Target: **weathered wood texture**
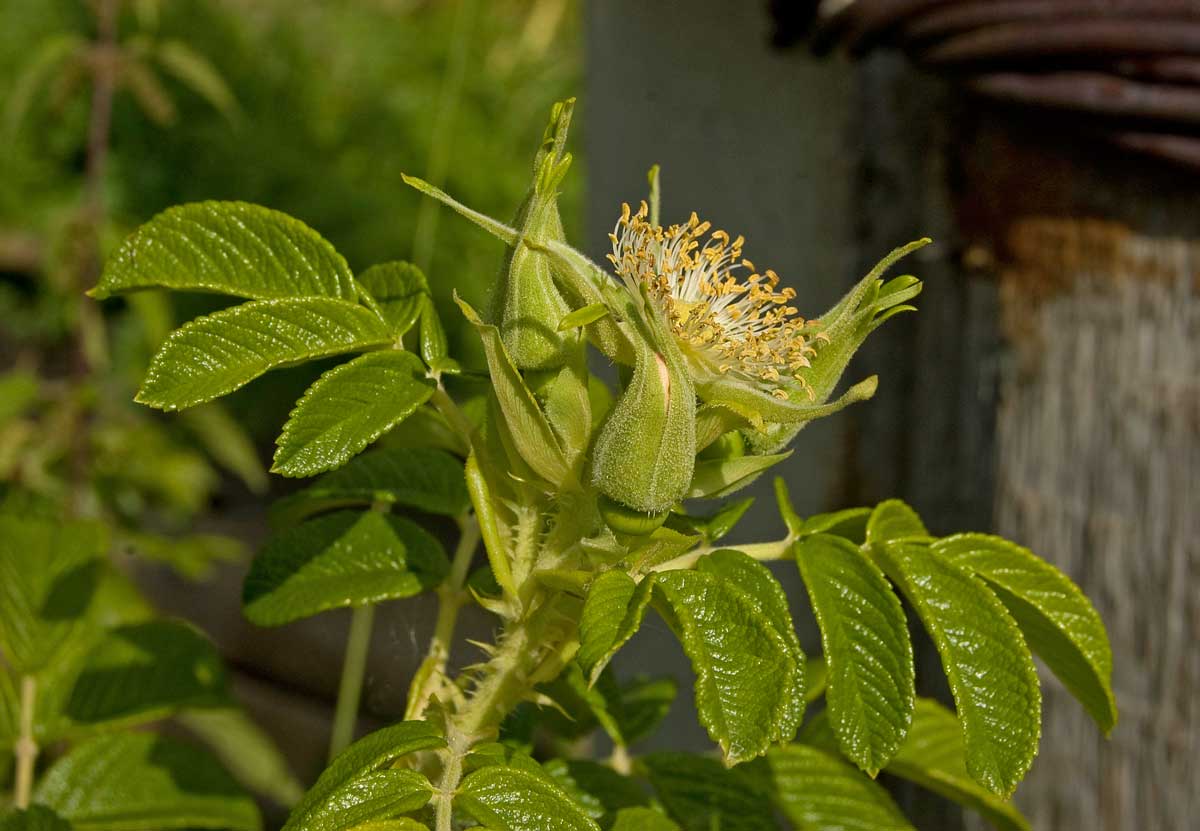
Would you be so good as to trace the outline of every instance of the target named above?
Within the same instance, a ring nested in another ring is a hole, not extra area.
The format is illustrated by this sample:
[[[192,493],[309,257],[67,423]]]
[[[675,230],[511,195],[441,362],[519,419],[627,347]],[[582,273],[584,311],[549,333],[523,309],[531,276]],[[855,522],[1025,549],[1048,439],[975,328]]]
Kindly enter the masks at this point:
[[[1000,531],[1031,546],[1072,575],[1097,604],[1113,639],[1121,721],[1109,743],[1059,685],[1049,684],[1041,757],[1018,799],[1038,827],[1191,829],[1200,806],[1200,630],[1200,274],[1200,243],[1142,235],[1113,222],[1040,218],[1013,227],[1015,261],[1002,272],[1005,306],[1018,359],[1005,379],[998,427],[997,524]],[[1047,297],[1031,293],[1049,281],[1056,287]]]
[[[1112,637],[1120,721],[1109,741],[1048,674],[1041,756],[1016,797],[1037,828],[1190,830],[1200,807],[1200,696],[1200,360],[1200,226],[1192,177],[1109,153],[1090,153],[1029,123],[985,117],[968,133],[964,180],[975,187],[959,204],[965,233],[995,253],[1002,323],[1010,354],[1002,379],[996,431],[996,530],[1029,546],[1075,578],[1099,608]]]

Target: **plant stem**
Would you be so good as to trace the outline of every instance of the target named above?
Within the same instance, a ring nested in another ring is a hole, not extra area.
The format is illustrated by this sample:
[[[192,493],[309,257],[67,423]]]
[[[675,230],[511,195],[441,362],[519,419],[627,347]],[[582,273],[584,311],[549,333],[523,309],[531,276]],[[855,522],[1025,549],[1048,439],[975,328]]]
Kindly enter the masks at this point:
[[[20,696],[19,736],[15,744],[16,771],[14,793],[14,806],[19,809],[26,809],[29,805],[32,791],[35,763],[39,749],[34,737],[34,712],[36,700],[36,679],[30,675],[26,675],[21,678]]]
[[[447,421],[453,429],[461,435],[468,449],[472,446],[472,440],[473,428],[463,412],[445,390],[440,380],[430,400],[438,411]]]
[[[694,549],[674,559],[655,565],[650,570],[654,572],[692,568],[700,558],[719,549],[735,549],[759,561],[785,559],[796,537],[790,534],[779,540],[762,543],[739,545],[706,546]]]
[[[329,756],[331,760],[351,743],[355,731],[375,612],[374,604],[354,608],[349,632],[331,736]]]
[[[480,531],[478,523],[472,514],[466,514],[459,518],[460,535],[447,578],[437,590],[438,615],[428,651],[415,682],[419,686],[409,692],[409,701],[405,716],[406,720],[422,718],[438,682],[444,677],[459,613],[466,600],[463,589],[468,575],[469,568],[480,539]]]

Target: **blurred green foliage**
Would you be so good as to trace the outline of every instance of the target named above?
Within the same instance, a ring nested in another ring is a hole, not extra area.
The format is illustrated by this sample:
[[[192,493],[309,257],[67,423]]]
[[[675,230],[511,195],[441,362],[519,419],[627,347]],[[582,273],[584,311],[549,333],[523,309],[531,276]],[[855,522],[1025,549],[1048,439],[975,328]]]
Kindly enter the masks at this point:
[[[161,96],[127,85],[115,96],[109,161],[103,185],[108,218],[100,233],[107,252],[132,228],[170,204],[207,199],[238,199],[272,206],[304,220],[333,242],[356,271],[374,262],[412,258],[420,197],[401,182],[401,172],[428,176],[435,120],[450,107],[454,117],[441,150],[448,157],[444,187],[489,212],[510,216],[523,196],[543,114],[553,101],[575,93],[580,75],[579,4],[571,0],[132,0],[125,0],[120,21],[120,38],[180,44],[207,61],[236,100],[232,107],[214,106],[214,95],[168,71],[161,73]],[[54,57],[67,37],[90,41],[96,29],[89,0],[6,0],[0,15],[0,115],[31,89],[0,150],[0,371],[20,360],[43,374],[67,374],[77,322],[79,209],[83,196],[90,87],[87,66]],[[462,223],[440,222],[428,272],[433,293],[449,324],[460,320],[450,298],[453,286],[475,305],[484,305],[503,253],[500,245]],[[140,366],[172,323],[218,307],[222,301],[206,296],[178,299],[174,310],[147,298],[137,309],[106,303],[112,368],[106,396],[132,398],[135,380],[123,367]],[[229,401],[232,414],[261,445],[318,368],[274,373]],[[449,102],[444,90],[457,36],[466,35],[462,89]],[[573,177],[562,202],[569,231],[579,219],[580,177]],[[462,337],[457,351],[470,361],[474,338]]]

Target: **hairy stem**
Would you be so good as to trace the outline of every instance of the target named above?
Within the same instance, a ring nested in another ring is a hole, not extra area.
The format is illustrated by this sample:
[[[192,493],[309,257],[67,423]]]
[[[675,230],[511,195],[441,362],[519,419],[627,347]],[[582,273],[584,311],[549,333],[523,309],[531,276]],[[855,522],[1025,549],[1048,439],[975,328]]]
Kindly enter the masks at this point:
[[[505,715],[516,705],[527,690],[530,641],[526,626],[520,623],[512,623],[501,636],[496,653],[481,671],[479,680],[464,706],[448,720],[446,731],[447,744],[442,771],[434,797],[435,807],[436,831],[453,831],[452,799],[462,780],[463,762],[471,747],[494,732]]]
[[[405,719],[421,719],[437,686],[446,676],[446,669],[460,610],[467,600],[464,589],[470,566],[480,539],[479,524],[471,513],[459,518],[460,536],[452,561],[449,575],[437,591],[438,615],[428,651],[415,682],[416,686],[410,691]]]
[[[351,743],[356,726],[375,612],[374,604],[354,608],[349,632],[330,742],[329,755],[330,761]]]
[[[36,680],[31,674],[21,677],[19,723],[19,735],[14,747],[16,763],[16,770],[14,792],[14,806],[19,809],[25,809],[29,807],[33,784],[35,764],[39,749],[34,737],[34,713],[36,698]]]

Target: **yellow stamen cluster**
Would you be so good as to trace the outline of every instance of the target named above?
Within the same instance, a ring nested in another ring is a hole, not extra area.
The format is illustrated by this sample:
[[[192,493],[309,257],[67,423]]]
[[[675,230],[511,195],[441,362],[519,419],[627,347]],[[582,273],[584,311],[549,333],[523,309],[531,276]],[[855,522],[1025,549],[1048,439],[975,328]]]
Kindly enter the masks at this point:
[[[760,275],[750,261],[742,258],[743,237],[732,238],[722,229],[710,232],[710,222],[701,222],[694,212],[686,224],[663,227],[648,222],[648,207],[644,201],[635,214],[626,203],[611,236],[614,251],[608,257],[629,290],[638,297],[644,284],[690,359],[701,362],[706,370],[734,374],[766,388],[779,398],[789,397],[783,384],[793,380],[812,397],[812,389],[802,374],[815,350],[806,337],[815,322],[805,321],[789,303],[796,293],[789,287],[777,290],[779,278],[771,269]],[[742,268],[750,272],[743,280],[736,273]]]

